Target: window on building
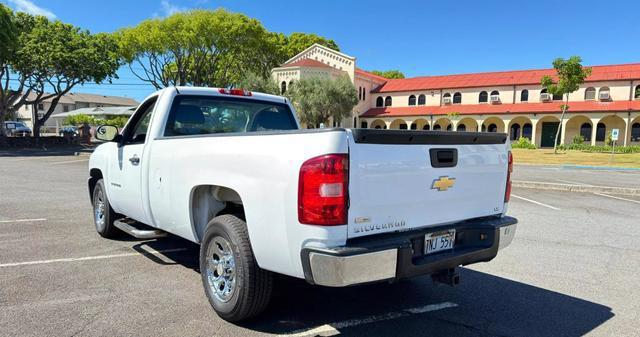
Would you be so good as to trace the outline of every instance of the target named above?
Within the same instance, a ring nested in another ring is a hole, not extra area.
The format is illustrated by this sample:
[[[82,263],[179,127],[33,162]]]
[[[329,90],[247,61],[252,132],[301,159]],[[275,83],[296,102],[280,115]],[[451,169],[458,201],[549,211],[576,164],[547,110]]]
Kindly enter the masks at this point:
[[[69,110],[69,105],[63,105],[63,112],[69,112],[70,108]]]
[[[640,141],[640,123],[634,123],[631,128],[631,141]]]
[[[481,91],[479,95],[479,99],[478,102],[481,103],[487,103],[488,101],[488,93],[485,91]]]
[[[491,92],[491,96],[499,96],[499,91],[495,90]]]
[[[605,141],[606,133],[606,127],[604,123],[599,123],[597,124],[596,133],[596,141]]]
[[[417,124],[414,122],[413,122],[410,127],[411,130],[417,130]]]
[[[451,96],[451,94],[450,93],[446,93],[442,96],[445,98],[450,98]]]
[[[406,123],[402,123],[399,125],[399,129],[402,130],[407,130],[407,125]]]
[[[521,128],[519,124],[516,123],[512,125],[510,129],[510,140],[514,141],[519,139],[520,138],[520,134]]]
[[[608,87],[604,86],[606,87],[601,87],[599,91],[599,97],[603,97],[605,94],[610,96],[610,91],[609,87]]]
[[[580,134],[584,139],[586,141],[590,141],[591,139],[592,129],[592,125],[589,123],[583,123],[580,128]]]
[[[387,96],[385,99],[384,104],[386,106],[392,106],[392,98],[391,96]]]
[[[378,97],[376,100],[376,107],[381,107],[383,106],[384,100],[382,97]]]
[[[411,106],[415,106],[416,104],[416,96],[414,95],[410,95],[408,99],[408,105]]]
[[[527,89],[525,89],[521,91],[521,95],[520,100],[522,102],[528,102],[529,93]]]
[[[594,87],[590,87],[585,90],[585,95],[584,99],[587,100],[595,100],[596,98],[596,90]]]
[[[522,137],[528,138],[530,141],[532,138],[532,124],[528,123],[527,123],[523,125],[522,130]]]
[[[368,125],[366,121],[361,121],[361,128],[365,129],[369,126]]]
[[[634,98],[636,99],[640,99],[640,85],[639,85],[637,86],[636,86],[634,94]]]
[[[286,81],[282,81],[281,84],[281,94],[287,93],[286,92],[287,88],[287,84]]]
[[[420,94],[418,97],[418,105],[425,105],[426,103],[426,96],[424,94]]]
[[[427,122],[423,127],[422,129],[425,130],[430,130],[430,126]]]
[[[362,100],[362,87],[358,87],[358,99],[361,100]]]
[[[461,124],[457,126],[457,131],[462,132],[466,131],[466,126],[463,124]]]
[[[563,95],[559,93],[555,93],[557,94],[553,94],[553,100],[563,100]]]
[[[39,103],[38,106],[38,110],[44,110],[44,105],[43,103]]]
[[[362,100],[366,100],[366,91],[364,87],[363,86],[362,96]]]
[[[453,99],[453,104],[461,104],[461,94],[460,92],[456,92],[455,94],[454,92]]]
[[[487,127],[487,131],[490,132],[497,132],[497,125],[492,123],[493,124],[491,124]]]
[[[438,124],[437,124],[433,126],[433,130],[441,130],[441,126]]]
[[[446,129],[448,131],[452,131],[452,126],[453,125],[449,124]]]

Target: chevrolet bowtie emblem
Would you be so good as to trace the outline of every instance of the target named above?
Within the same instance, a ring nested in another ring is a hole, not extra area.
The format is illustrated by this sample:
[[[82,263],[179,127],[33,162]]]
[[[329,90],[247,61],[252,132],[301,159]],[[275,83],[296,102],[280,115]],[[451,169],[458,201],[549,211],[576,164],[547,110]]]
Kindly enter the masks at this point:
[[[447,191],[448,189],[453,187],[455,183],[455,178],[450,178],[447,176],[441,176],[437,179],[434,179],[433,183],[432,181],[431,189],[436,189],[439,191]]]

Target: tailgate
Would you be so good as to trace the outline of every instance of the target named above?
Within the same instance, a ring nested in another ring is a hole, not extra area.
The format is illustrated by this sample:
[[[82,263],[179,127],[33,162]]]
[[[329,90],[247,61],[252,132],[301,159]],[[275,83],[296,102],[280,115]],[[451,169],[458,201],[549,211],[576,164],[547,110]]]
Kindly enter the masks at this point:
[[[467,219],[503,213],[507,175],[508,147],[505,134],[487,133],[355,129],[350,131],[349,148],[349,210],[348,233],[349,238],[395,231],[409,230],[455,222]]]

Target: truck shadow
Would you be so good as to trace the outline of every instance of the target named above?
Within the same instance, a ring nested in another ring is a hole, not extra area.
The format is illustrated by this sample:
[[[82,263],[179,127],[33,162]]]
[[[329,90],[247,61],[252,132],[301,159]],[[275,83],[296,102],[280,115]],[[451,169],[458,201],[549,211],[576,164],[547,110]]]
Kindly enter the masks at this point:
[[[461,267],[461,284],[455,288],[433,284],[430,277],[420,277],[392,284],[385,283],[341,288],[329,288],[309,285],[305,281],[283,276],[276,276],[274,296],[266,312],[262,315],[245,323],[239,324],[243,328],[265,333],[302,335],[309,336],[330,334],[380,336],[411,335],[432,335],[463,336],[490,335],[513,336],[546,336],[550,335],[581,336],[596,328],[614,316],[610,307],[538,287]],[[179,264],[198,272],[198,246],[176,237],[170,237],[160,240],[143,242],[133,247],[155,262],[162,264]],[[175,248],[187,246],[186,250],[164,253],[160,255],[148,254],[149,248],[159,251]],[[441,308],[431,311],[424,308],[437,307],[442,304]]]

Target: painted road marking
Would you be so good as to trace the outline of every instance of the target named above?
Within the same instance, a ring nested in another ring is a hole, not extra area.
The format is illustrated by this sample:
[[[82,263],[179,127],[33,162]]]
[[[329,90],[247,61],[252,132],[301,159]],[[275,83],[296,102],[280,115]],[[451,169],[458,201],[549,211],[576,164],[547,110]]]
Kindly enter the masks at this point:
[[[66,262],[72,262],[105,259],[127,257],[145,255],[156,255],[164,253],[169,253],[173,252],[186,251],[188,248],[177,248],[173,249],[157,250],[152,250],[148,252],[136,252],[117,254],[107,255],[93,256],[74,258],[64,258],[47,260],[31,261],[11,263],[0,264],[0,268],[9,267],[44,264]]]
[[[546,204],[533,200],[522,197],[512,194],[511,195],[511,196],[525,201],[529,202],[545,207],[555,210],[560,210],[562,209]]]
[[[400,318],[418,314],[456,307],[459,305],[451,302],[442,302],[444,303],[433,304],[417,307],[405,309],[398,311],[374,315],[367,317],[358,319],[354,319],[336,322],[331,323],[307,330],[295,331],[291,333],[280,335],[282,336],[297,337],[339,334],[339,329],[342,329],[352,327]]]
[[[583,186],[595,186],[593,185],[583,183],[577,182],[566,180],[558,179],[554,179],[558,181],[567,183],[572,184]]]
[[[80,162],[84,162],[89,160],[88,158],[86,159],[77,160],[63,161],[59,162],[55,162],[49,163],[52,165],[64,164],[69,163]]]
[[[0,220],[0,223],[7,223],[24,222],[34,222],[45,221],[48,219],[44,218],[37,218],[35,219],[24,219],[6,220]]]
[[[594,194],[601,196],[607,197],[620,200],[627,201],[640,204],[640,201],[636,200],[628,199],[620,197],[609,195],[601,193],[594,192]]]

